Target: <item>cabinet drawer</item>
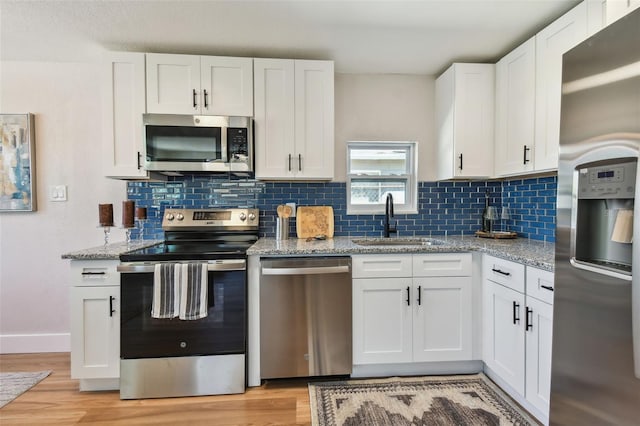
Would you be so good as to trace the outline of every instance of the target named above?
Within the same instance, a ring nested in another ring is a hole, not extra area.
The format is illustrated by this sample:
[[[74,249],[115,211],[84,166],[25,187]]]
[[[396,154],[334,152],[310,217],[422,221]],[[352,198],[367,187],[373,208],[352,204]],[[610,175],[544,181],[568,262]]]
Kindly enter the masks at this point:
[[[471,276],[472,266],[472,257],[471,253],[432,253],[434,254],[413,255],[413,276],[418,277],[443,276]]]
[[[72,286],[101,286],[120,285],[120,274],[116,271],[120,260],[83,260],[81,261],[71,260],[71,282]]]
[[[483,265],[483,277],[488,280],[495,282],[522,293],[525,293],[525,266],[521,264],[503,259],[495,257],[489,255],[485,255]]]
[[[382,255],[362,255],[352,256],[352,274],[353,278],[374,278],[397,277],[412,277],[412,255],[390,255],[384,254]]]
[[[554,288],[554,273],[536,268],[530,267],[526,267],[526,295],[533,297],[550,304],[553,304]]]

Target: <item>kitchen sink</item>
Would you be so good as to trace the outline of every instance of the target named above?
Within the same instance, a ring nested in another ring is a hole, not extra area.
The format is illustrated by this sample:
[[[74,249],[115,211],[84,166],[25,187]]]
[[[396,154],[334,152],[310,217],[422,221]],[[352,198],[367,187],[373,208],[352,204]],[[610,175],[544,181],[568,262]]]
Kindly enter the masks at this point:
[[[400,245],[405,246],[431,246],[444,245],[444,242],[427,238],[365,238],[361,239],[353,239],[351,240],[354,244],[362,246],[396,246]]]

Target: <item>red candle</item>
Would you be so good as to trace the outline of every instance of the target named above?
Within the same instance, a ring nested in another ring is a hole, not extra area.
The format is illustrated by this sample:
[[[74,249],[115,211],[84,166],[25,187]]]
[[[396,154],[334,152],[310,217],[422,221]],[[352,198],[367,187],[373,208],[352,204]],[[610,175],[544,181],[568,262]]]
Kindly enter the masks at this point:
[[[122,206],[122,221],[123,227],[127,228],[131,228],[135,226],[134,221],[134,211],[135,205],[134,201],[126,200],[128,201],[123,201]]]
[[[147,208],[145,207],[137,207],[135,211],[136,213],[136,218],[140,220],[146,220],[147,218]]]
[[[113,204],[99,204],[99,222],[101,226],[114,226],[113,219]]]

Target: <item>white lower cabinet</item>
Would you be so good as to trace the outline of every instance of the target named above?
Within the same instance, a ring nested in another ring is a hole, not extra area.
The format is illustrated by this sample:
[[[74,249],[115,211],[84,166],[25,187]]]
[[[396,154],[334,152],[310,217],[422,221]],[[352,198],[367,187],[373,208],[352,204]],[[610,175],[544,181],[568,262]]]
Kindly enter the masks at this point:
[[[119,261],[71,261],[72,280],[71,297],[71,378],[80,380],[80,390],[106,390],[119,388],[120,336],[120,290],[119,275],[116,270]]]
[[[540,420],[546,424],[548,420],[550,389],[552,344],[553,292],[553,273],[484,254],[483,272],[483,360],[489,369],[488,374],[512,396]]]
[[[435,254],[371,255],[353,256],[353,364],[384,364],[441,361],[455,361],[470,360],[472,343],[471,253],[439,253]]]

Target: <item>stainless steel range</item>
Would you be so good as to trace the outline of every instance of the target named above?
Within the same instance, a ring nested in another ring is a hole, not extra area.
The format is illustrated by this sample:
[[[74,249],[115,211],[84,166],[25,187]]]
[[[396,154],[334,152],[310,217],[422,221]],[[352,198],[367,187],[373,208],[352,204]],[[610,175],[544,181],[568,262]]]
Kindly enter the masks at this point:
[[[258,209],[166,209],[161,228],[165,231],[165,240],[163,244],[121,255],[118,270],[121,274],[121,347],[120,398],[127,399],[240,393],[245,391],[247,326],[246,279],[246,251],[258,238]],[[194,305],[198,311],[196,316],[193,311]]]

